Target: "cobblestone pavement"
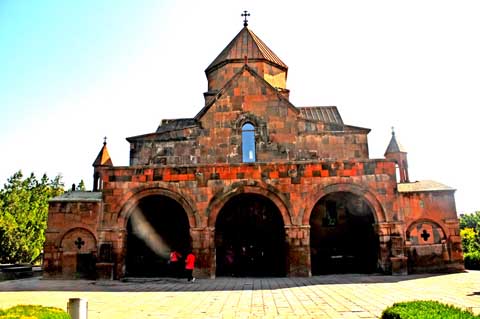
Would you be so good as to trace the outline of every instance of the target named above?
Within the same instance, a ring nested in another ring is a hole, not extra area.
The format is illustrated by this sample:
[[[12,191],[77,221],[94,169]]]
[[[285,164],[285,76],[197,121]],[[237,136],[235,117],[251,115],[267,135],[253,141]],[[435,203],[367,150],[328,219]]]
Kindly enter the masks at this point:
[[[471,310],[476,314],[480,314],[480,271],[470,271],[462,273],[435,275],[386,276],[380,275],[333,275],[304,278],[233,278],[199,279],[192,283],[174,279],[144,279],[138,278],[122,281],[54,280],[44,280],[38,277],[20,280],[0,282],[0,309],[19,304],[38,304],[66,309],[69,298],[86,298],[88,302],[88,319],[113,318],[309,318],[378,318],[383,310],[395,302],[411,300],[435,300]]]

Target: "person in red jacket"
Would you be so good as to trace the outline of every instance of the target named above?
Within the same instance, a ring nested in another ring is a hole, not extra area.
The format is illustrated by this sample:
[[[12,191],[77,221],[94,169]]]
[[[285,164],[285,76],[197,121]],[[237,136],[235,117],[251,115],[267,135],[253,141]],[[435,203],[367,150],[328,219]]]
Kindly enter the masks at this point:
[[[182,268],[180,264],[180,259],[182,256],[180,253],[174,250],[173,249],[170,253],[170,260],[169,260],[171,275],[176,278],[181,278],[181,270]]]
[[[194,282],[195,280],[194,276],[193,278],[193,273],[195,261],[195,256],[190,250],[186,257],[185,262],[185,268],[188,282]]]

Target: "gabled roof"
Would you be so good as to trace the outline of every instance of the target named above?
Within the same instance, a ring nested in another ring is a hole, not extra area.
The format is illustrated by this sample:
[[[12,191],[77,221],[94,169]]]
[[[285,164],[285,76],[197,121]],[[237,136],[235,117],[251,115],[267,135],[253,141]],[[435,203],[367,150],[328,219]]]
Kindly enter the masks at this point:
[[[217,100],[223,93],[236,79],[242,75],[245,70],[251,74],[255,78],[266,86],[266,87],[275,92],[278,98],[283,101],[297,114],[299,114],[299,110],[286,98],[275,88],[273,86],[260,76],[251,68],[246,64],[236,73],[232,76],[218,92],[199,112],[194,118],[195,120],[199,121],[201,118],[208,110]]]
[[[180,119],[176,119],[162,120],[161,124],[158,127],[156,133],[161,133],[169,131],[183,129],[187,127],[198,126],[199,124],[195,119],[187,118],[184,118]]]
[[[386,155],[390,153],[407,153],[406,149],[396,140],[395,133],[396,132],[392,131],[392,136],[388,146],[386,150],[384,155]]]
[[[422,181],[418,181],[410,183],[399,183],[397,186],[398,192],[402,193],[415,192],[422,192],[445,191],[455,191],[455,189],[435,181],[429,180],[426,180]]]
[[[344,124],[339,112],[336,106],[315,106],[313,107],[296,107],[300,112],[300,114],[303,118],[330,123],[333,123],[342,125]]]
[[[91,165],[95,167],[100,166],[113,166],[113,164],[107,149],[106,144],[106,140],[103,144],[103,146],[93,164]]]
[[[282,69],[287,70],[288,68],[286,64],[272,51],[267,47],[265,43],[252,32],[248,27],[244,27],[216,58],[207,68],[205,71],[207,73],[229,62],[241,62],[245,60],[245,55],[250,60],[265,60],[277,66]]]
[[[196,119],[188,118],[183,118],[179,119],[173,119],[163,120],[155,132],[129,137],[125,139],[130,143],[139,140],[143,140],[147,139],[149,140],[154,139],[152,140],[162,141],[171,139],[173,135],[167,135],[170,133],[180,132],[185,129],[190,128],[200,127],[200,123]]]

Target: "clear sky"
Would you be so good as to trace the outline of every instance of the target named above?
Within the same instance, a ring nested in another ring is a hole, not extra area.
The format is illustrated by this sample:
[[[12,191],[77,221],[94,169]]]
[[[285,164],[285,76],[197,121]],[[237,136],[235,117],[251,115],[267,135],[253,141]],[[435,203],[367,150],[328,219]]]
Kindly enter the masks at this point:
[[[108,147],[115,165],[128,165],[129,146],[125,138],[155,131],[161,119],[192,117],[201,109],[207,85],[204,70],[242,28],[241,11],[250,10],[249,26],[289,67],[287,87],[291,90],[290,101],[297,106],[337,105],[346,124],[370,128],[369,143],[370,158],[382,158],[391,136],[391,127],[395,126],[396,136],[408,151],[411,180],[435,180],[457,189],[456,200],[458,213],[480,211],[480,154],[478,138],[480,95],[480,5],[478,1],[367,0],[363,1],[170,1],[136,0],[32,1],[0,0],[0,184],[20,168],[24,173],[47,174],[52,177],[60,173],[67,187],[83,179],[91,189],[93,170],[91,166],[101,147],[104,135],[108,137]]]

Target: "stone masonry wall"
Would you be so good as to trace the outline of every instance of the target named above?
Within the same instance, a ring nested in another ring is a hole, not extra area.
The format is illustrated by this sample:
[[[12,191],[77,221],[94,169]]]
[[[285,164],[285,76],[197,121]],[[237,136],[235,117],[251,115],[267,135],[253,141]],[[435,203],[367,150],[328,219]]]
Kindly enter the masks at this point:
[[[431,271],[437,269],[451,268],[456,269],[462,269],[463,259],[458,221],[456,211],[453,191],[434,191],[430,192],[418,192],[402,193],[399,199],[401,210],[405,220],[406,242],[406,252],[409,257],[410,269],[411,272]]]
[[[395,166],[393,162],[377,160],[358,162],[289,163],[277,164],[202,165],[175,167],[119,167],[107,169],[102,173],[104,185],[104,212],[99,237],[113,243],[117,266],[116,272],[121,276],[125,257],[125,230],[130,211],[142,197],[153,195],[164,195],[173,198],[183,206],[188,217],[195,250],[199,256],[199,272],[205,276],[212,276],[215,272],[213,236],[216,218],[222,207],[232,196],[242,193],[256,193],[267,197],[279,208],[286,228],[286,240],[289,244],[288,269],[290,275],[308,275],[310,262],[309,233],[309,220],[311,211],[318,200],[328,193],[342,191],[352,192],[365,198],[375,213],[376,222],[384,225],[398,218],[395,189]],[[389,255],[385,255],[383,259],[387,265]]]
[[[48,228],[45,234],[46,239],[44,247],[44,264],[45,276],[50,277],[60,276],[65,277],[73,277],[77,269],[76,256],[79,253],[87,253],[96,254],[98,238],[97,237],[97,231],[101,223],[101,212],[103,207],[101,202],[81,202],[75,201],[71,202],[63,201],[57,202],[50,202],[48,217]]]
[[[131,141],[130,165],[179,165],[215,163],[242,163],[242,125],[248,122],[255,126],[256,157],[258,162],[286,162],[291,161],[368,159],[368,151],[367,130],[302,119],[296,109],[264,82],[253,75],[245,67],[243,73],[233,79],[225,88],[223,93],[200,118],[200,126],[156,134],[152,133],[147,137]]]

